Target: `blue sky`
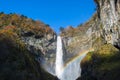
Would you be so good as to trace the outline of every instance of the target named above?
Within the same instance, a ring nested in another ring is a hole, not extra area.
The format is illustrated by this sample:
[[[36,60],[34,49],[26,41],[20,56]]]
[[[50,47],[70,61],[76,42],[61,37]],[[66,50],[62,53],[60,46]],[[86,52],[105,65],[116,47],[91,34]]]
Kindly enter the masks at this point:
[[[94,0],[0,0],[0,11],[2,11],[6,13],[13,13],[22,14],[29,17],[30,18],[31,18],[35,20],[39,20],[47,24],[48,24],[57,32],[59,31],[59,27],[62,26],[62,27],[66,27],[70,25],[75,27],[76,26],[82,23],[83,23],[88,20],[92,16],[95,11],[95,5],[93,1]]]

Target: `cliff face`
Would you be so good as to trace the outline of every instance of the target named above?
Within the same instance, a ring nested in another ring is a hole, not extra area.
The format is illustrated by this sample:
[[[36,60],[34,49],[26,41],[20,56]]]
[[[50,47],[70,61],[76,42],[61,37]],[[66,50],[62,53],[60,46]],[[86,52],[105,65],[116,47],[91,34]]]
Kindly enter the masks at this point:
[[[120,51],[117,49],[120,49],[120,24],[119,20],[120,12],[120,0],[95,0],[97,7],[97,13],[95,19],[95,26],[92,26],[92,36],[90,37],[94,38],[92,40],[92,46],[95,50],[95,51],[88,53],[84,59],[82,60],[81,64],[82,72],[81,77],[77,80],[118,80],[120,79],[119,74],[120,74],[118,70],[120,70],[120,64],[119,66],[120,58],[119,60],[120,55]]]
[[[66,49],[64,57],[66,62],[71,58],[77,54],[78,54],[84,50],[89,50],[87,49],[92,48],[95,50],[92,52],[88,53],[81,63],[81,67],[82,71],[81,78],[77,79],[80,80],[116,80],[120,79],[118,75],[119,75],[118,69],[119,70],[120,70],[119,66],[120,68],[119,61],[120,63],[119,57],[120,57],[119,53],[120,53],[118,49],[120,49],[120,10],[120,0],[94,0],[96,4],[97,10],[96,12],[89,21],[82,25],[81,25],[76,28],[68,28],[63,31],[62,30],[63,42],[65,47],[64,48]],[[112,73],[114,73],[113,77],[112,74]]]
[[[63,37],[63,41],[64,47],[63,45],[64,53],[64,60],[65,62],[70,61],[68,60],[75,56],[79,54],[81,52],[85,50],[87,50],[92,47],[91,37],[92,38],[91,36],[90,38],[91,32],[91,28],[86,32],[88,33],[82,34],[84,36],[80,36],[68,37]]]
[[[109,44],[109,43],[113,45],[117,48],[119,48],[120,46],[120,18],[119,20],[120,14],[120,1],[118,0],[94,0],[96,4],[96,8],[97,10],[95,14],[94,14],[90,20],[82,25],[81,25],[76,28],[70,28],[68,27],[67,29],[63,30],[61,36],[63,36],[63,42],[66,49],[66,53],[70,54],[71,53],[72,55],[76,54],[82,50],[87,50],[87,48],[84,48],[82,47],[89,46],[89,48],[93,48],[97,49],[98,48],[104,44]]]
[[[1,69],[0,75],[0,79],[3,80],[54,80],[55,78],[55,77],[48,73],[49,70],[46,69],[50,69],[50,73],[54,73],[55,54],[56,52],[56,35],[54,31],[47,25],[39,21],[35,21],[22,15],[12,14],[8,14],[0,13],[0,71]],[[45,64],[47,65],[44,65]]]
[[[45,70],[52,74],[56,73],[55,72],[55,64],[56,50],[56,34],[49,34],[42,36],[36,35],[38,36],[36,39],[35,35],[36,37],[35,33],[34,35],[26,36],[24,35],[28,33],[27,31],[26,33],[22,33],[22,37],[21,37],[23,42],[26,44],[28,50],[34,54],[35,56],[36,54],[36,58],[35,58],[40,64],[41,62],[41,66],[44,67]]]
[[[101,24],[102,31],[101,35],[103,36],[107,43],[110,43],[118,47],[120,47],[120,43],[119,45],[120,39],[120,32],[119,34],[120,30],[120,24],[119,26],[120,22],[120,17],[119,19],[120,15],[120,0],[96,0],[96,2],[98,10],[97,9],[98,13],[98,18],[101,20],[99,20]]]

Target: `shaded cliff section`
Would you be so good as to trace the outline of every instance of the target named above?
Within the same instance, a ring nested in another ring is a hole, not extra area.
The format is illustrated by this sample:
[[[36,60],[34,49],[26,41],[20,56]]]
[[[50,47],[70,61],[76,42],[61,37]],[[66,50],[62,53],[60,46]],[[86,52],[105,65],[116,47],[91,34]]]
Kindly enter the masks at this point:
[[[3,80],[56,80],[56,78],[47,72],[42,66],[42,65],[45,60],[45,58],[53,57],[55,56],[51,56],[51,54],[47,52],[55,49],[55,46],[53,46],[57,44],[53,43],[56,41],[55,36],[56,35],[54,31],[47,25],[40,21],[36,21],[26,17],[26,16],[15,14],[4,14],[2,11],[0,14],[0,79]],[[54,51],[53,54],[55,54]]]
[[[97,50],[92,52],[89,52],[83,60],[82,59],[81,66],[82,70],[81,75],[81,77],[76,80],[119,80],[120,78],[119,73],[120,75],[119,69],[120,71],[120,53],[119,49],[115,48],[113,45],[109,44],[106,44],[102,46]]]

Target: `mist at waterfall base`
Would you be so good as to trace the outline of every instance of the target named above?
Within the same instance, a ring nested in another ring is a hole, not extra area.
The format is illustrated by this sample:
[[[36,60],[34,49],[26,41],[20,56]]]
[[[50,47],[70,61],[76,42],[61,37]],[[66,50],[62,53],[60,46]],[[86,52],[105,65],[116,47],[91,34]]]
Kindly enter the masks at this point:
[[[75,55],[72,59],[71,58],[69,62],[65,63],[64,64],[63,57],[64,53],[63,55],[63,50],[62,46],[63,46],[61,37],[59,35],[57,38],[57,45],[56,54],[56,58],[55,63],[51,62],[52,63],[48,65],[47,62],[46,63],[44,59],[42,59],[42,63],[44,63],[42,65],[45,70],[51,74],[58,77],[60,80],[75,80],[79,77],[81,76],[81,72],[80,63],[81,61],[89,51],[89,50],[81,52],[81,53],[76,56]]]

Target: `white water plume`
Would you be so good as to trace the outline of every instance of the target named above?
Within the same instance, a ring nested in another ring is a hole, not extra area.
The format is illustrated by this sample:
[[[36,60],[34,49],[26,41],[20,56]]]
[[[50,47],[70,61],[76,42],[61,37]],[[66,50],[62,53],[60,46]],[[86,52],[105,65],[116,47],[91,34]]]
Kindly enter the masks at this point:
[[[57,47],[56,60],[56,64],[55,62],[56,66],[55,71],[56,71],[56,75],[60,80],[62,78],[63,64],[63,54],[62,45],[62,41],[60,36],[58,36],[57,39]]]

